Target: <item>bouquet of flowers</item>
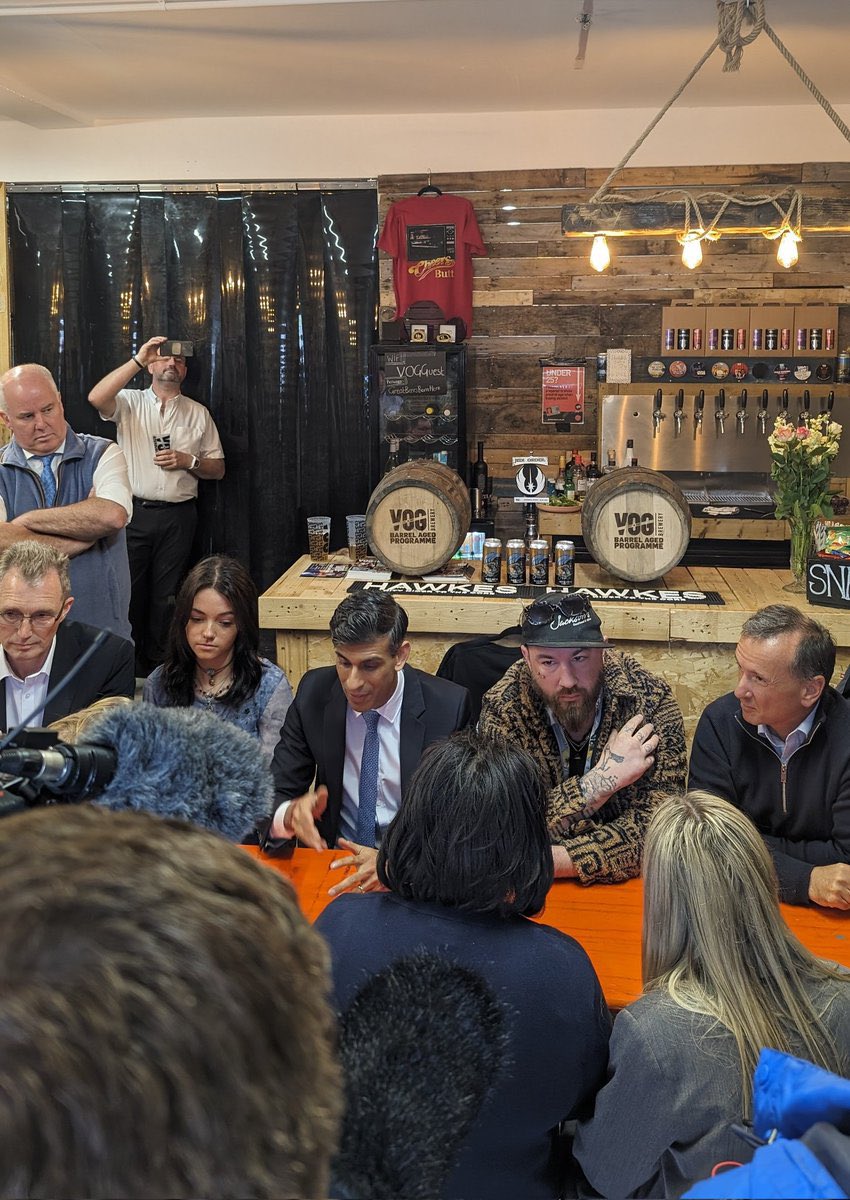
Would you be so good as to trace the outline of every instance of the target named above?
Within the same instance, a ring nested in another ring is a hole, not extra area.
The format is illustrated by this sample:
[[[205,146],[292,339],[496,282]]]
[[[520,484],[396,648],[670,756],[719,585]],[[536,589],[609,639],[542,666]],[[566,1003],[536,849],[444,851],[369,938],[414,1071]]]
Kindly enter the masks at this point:
[[[773,432],[768,439],[772,457],[771,477],[775,481],[776,519],[789,519],[791,525],[791,570],[798,581],[804,578],[814,522],[817,518],[833,516],[829,501],[830,464],[838,452],[842,426],[832,420],[827,412],[808,417],[808,423],[796,425],[780,417],[776,418]]]

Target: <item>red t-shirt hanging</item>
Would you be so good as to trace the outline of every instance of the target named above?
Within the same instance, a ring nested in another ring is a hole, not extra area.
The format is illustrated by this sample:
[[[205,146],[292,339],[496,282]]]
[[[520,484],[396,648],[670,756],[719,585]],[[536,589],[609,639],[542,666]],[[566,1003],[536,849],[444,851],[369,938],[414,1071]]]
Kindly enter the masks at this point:
[[[465,198],[444,194],[412,197],[392,204],[388,211],[378,246],[394,258],[393,271],[397,309],[396,318],[402,318],[413,303],[425,300],[438,303],[446,318],[462,317],[469,336],[472,328],[472,255],[480,256],[486,253],[471,202]]]

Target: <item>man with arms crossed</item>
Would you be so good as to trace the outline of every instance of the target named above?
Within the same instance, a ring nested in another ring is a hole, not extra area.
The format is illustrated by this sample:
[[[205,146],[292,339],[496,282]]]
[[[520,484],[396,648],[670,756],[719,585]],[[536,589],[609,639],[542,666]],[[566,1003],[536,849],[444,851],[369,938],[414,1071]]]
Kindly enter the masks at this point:
[[[295,836],[305,845],[318,849],[337,844],[350,853],[332,865],[357,869],[331,890],[333,895],[355,886],[361,891],[378,889],[375,867],[377,841],[399,807],[411,776],[426,746],[467,725],[471,716],[467,689],[407,666],[411,646],[406,637],[408,620],[405,611],[386,593],[365,589],[348,596],[335,611],[329,624],[337,665],[307,671],[286,716],[272,765],[278,804],[263,843]]]
[[[772,855],[780,882],[780,898],[787,902],[850,909],[850,704],[829,685],[835,665],[835,644],[828,630],[790,605],[772,605],[758,611],[744,623],[736,652],[740,680],[734,691],[709,704],[699,720],[691,752],[689,787],[708,791],[735,804],[755,823]]]
[[[124,528],[133,509],[125,459],[119,447],[106,439],[74,432],[66,422],[61,397],[49,370],[39,364],[22,364],[0,375],[0,418],[13,435],[0,454],[0,550],[22,539],[46,542],[69,557],[72,588],[80,618],[99,629],[107,629],[121,637],[130,637],[129,619],[130,577]]]
[[[600,619],[583,595],[541,597],[525,609],[521,620],[523,656],[484,697],[479,729],[514,742],[538,761],[548,793],[548,814],[556,876],[573,876],[583,883],[622,881],[639,874],[644,835],[656,799],[663,794],[684,789],[686,756],[682,716],[667,683],[644,669],[634,658],[612,648],[602,635]]]

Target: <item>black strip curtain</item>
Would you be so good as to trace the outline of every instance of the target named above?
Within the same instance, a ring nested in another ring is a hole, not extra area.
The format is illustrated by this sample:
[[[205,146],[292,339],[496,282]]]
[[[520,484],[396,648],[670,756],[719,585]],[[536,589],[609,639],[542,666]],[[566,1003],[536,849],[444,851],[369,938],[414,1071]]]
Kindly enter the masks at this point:
[[[249,567],[260,590],[267,588],[306,547],[305,516],[315,513],[331,514],[333,545],[345,543],[344,514],[364,511],[372,478],[367,366],[377,315],[377,201],[372,189],[231,192],[200,188],[156,191],[12,191],[9,196],[10,259],[13,313],[13,362],[39,361],[53,372],[62,393],[69,422],[77,430],[114,436],[114,426],[101,422],[86,400],[91,385],[155,334],[195,341],[195,352],[183,391],[211,408],[226,454],[226,477],[220,484],[201,484],[197,554],[232,553]],[[131,386],[145,386],[149,378],[140,374]]]

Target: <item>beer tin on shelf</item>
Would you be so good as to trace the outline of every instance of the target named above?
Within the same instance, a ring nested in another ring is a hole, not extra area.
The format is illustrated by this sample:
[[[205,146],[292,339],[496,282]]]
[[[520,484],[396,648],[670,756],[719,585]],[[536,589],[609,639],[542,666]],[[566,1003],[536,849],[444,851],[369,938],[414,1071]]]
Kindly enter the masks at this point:
[[[554,581],[556,586],[565,587],[574,585],[575,575],[575,546],[572,540],[561,540],[556,542],[554,550],[555,562],[555,570]]]
[[[530,585],[547,586],[549,576],[549,547],[547,539],[539,538],[531,541],[529,545],[529,581]]]
[[[525,542],[521,539],[511,539],[506,544],[507,582],[516,586],[521,586],[525,584],[526,561],[526,551]]]
[[[497,538],[486,538],[483,544],[481,577],[483,582],[499,584],[501,577],[502,547],[501,540]]]

